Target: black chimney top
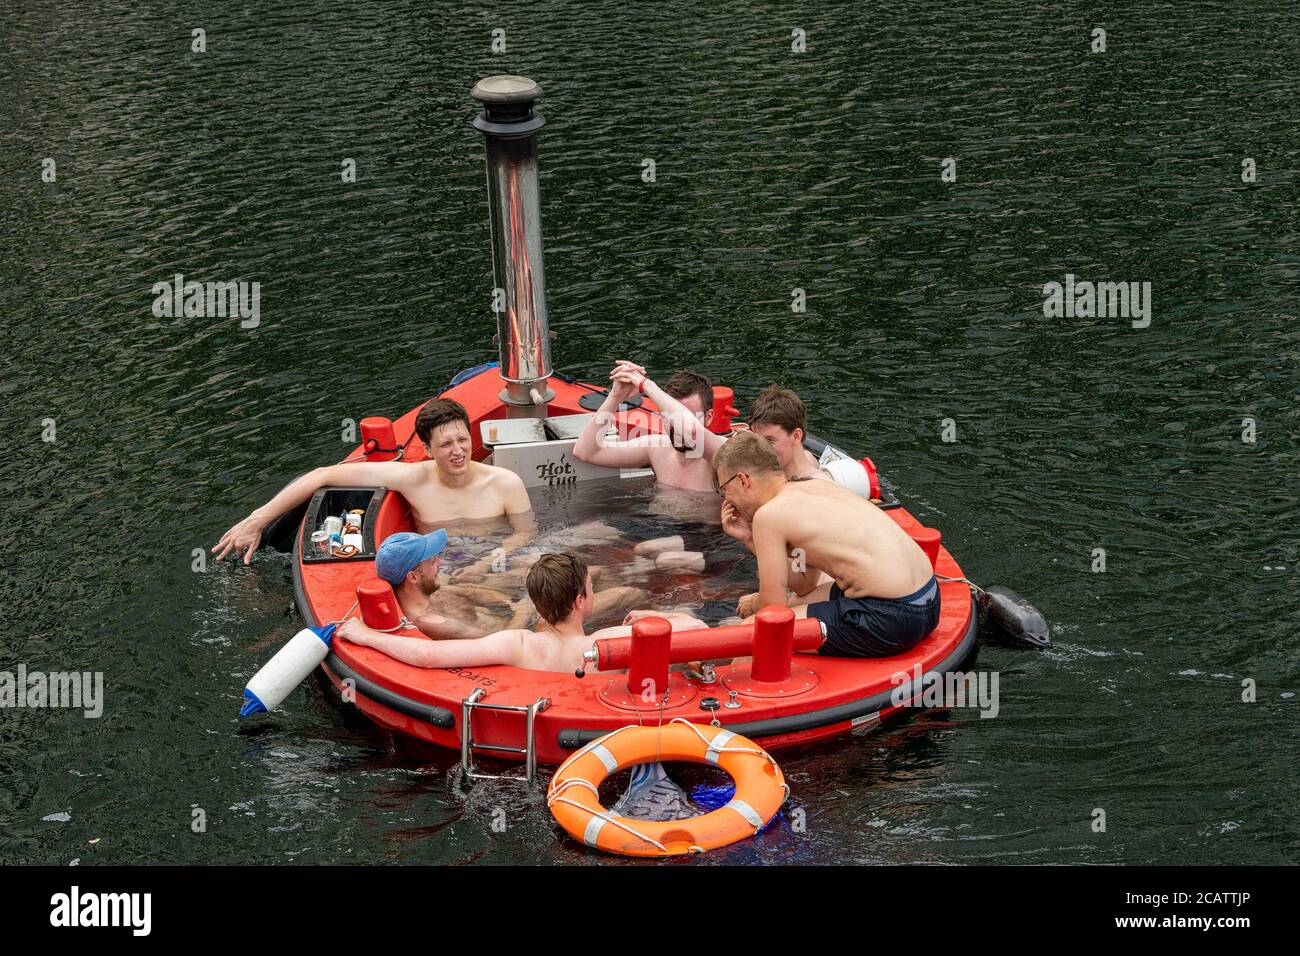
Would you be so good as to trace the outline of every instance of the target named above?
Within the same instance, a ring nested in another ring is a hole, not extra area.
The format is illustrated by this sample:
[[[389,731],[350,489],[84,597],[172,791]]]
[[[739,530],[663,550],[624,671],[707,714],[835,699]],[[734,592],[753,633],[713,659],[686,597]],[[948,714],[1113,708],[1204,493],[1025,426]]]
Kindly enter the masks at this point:
[[[534,132],[544,124],[544,118],[533,113],[533,103],[542,96],[542,88],[530,78],[513,75],[497,75],[481,79],[470,92],[473,98],[484,104],[484,111],[474,121],[475,127],[485,133],[511,135],[518,135]]]

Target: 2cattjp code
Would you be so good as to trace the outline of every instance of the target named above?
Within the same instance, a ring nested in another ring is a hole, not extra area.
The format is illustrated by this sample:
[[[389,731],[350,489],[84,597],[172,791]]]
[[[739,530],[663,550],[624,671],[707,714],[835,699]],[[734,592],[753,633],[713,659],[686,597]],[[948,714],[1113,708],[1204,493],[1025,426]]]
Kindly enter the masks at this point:
[[[1125,902],[1129,904],[1141,904],[1156,907],[1173,904],[1216,905],[1232,905],[1241,906],[1251,898],[1250,892],[1235,892],[1211,891],[1192,894],[1183,892],[1151,894],[1127,893]]]

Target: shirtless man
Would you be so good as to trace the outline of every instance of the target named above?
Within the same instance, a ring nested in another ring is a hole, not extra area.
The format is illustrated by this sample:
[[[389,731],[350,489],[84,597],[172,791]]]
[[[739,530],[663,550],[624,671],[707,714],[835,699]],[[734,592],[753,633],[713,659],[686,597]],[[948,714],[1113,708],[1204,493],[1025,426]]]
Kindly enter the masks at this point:
[[[587,635],[584,626],[596,603],[591,578],[584,560],[570,553],[545,554],[535,562],[527,577],[528,592],[542,620],[538,630],[507,629],[477,639],[432,641],[420,638],[398,637],[375,631],[356,618],[341,623],[335,635],[355,644],[371,647],[405,663],[428,668],[473,667],[501,664],[536,670],[573,673],[584,665],[583,654],[597,638],[627,636],[631,625],[619,625]],[[678,630],[703,626],[703,622],[682,613],[662,613]]]
[[[491,581],[496,587],[483,583],[467,582],[453,575],[449,583],[439,579],[443,564],[440,556],[447,544],[447,534],[442,528],[425,535],[401,532],[388,536],[378,550],[375,562],[375,573],[391,585],[405,616],[426,636],[436,639],[475,639],[505,628],[520,628],[529,625],[536,614],[530,599],[510,600],[508,595],[514,590],[510,581]],[[592,614],[597,618],[622,619],[626,613],[644,603],[646,592],[630,585],[606,588],[596,594]],[[504,572],[489,577],[510,577]]]
[[[758,394],[751,405],[748,421],[749,430],[770,441],[787,479],[811,478],[830,479],[829,475],[819,467],[818,459],[803,446],[806,435],[806,407],[795,391],[770,384]]]
[[[425,535],[401,532],[388,536],[378,550],[375,562],[375,573],[391,585],[404,614],[423,634],[436,639],[472,639],[481,637],[511,621],[517,609],[502,592],[477,584],[444,585],[439,580],[442,564],[441,554],[447,543],[446,530],[440,529]]]
[[[708,431],[707,426],[712,417],[713,389],[708,379],[694,372],[682,371],[672,376],[663,389],[648,378],[643,367],[627,361],[619,361],[609,375],[612,382],[605,401],[579,437],[573,449],[575,457],[587,463],[614,468],[652,467],[660,484],[700,492],[713,490],[709,462],[725,439]],[[641,435],[626,441],[606,441],[604,435],[619,405],[639,390],[655,403],[665,424],[665,433]]]
[[[418,413],[414,429],[431,460],[416,462],[351,462],[317,468],[293,481],[269,501],[227,531],[213,550],[217,560],[232,552],[249,564],[265,529],[274,519],[309,500],[323,486],[381,486],[401,493],[410,506],[418,531],[428,532],[448,519],[476,520],[507,517],[514,532],[503,544],[507,549],[520,546],[535,528],[530,503],[523,481],[512,471],[472,461],[469,418],[463,406],[451,399],[431,399]]]
[[[742,600],[739,613],[749,615],[770,604],[792,606],[797,617],[814,616],[824,623],[827,636],[818,652],[827,655],[855,657],[889,657],[909,650],[937,626],[940,610],[939,588],[927,557],[917,544],[885,513],[865,499],[829,481],[788,480],[770,443],[752,432],[741,432],[729,440],[712,460],[718,492],[724,497],[723,528],[752,550],[758,559],[759,592]],[[815,587],[817,576],[824,571],[834,582]],[[792,605],[789,589],[802,596]]]

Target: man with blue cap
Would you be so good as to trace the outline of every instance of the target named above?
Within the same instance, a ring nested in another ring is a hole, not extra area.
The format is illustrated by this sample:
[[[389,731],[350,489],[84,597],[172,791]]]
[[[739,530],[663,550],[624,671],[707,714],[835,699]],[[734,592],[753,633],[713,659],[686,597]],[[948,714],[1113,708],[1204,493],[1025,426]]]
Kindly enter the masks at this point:
[[[375,567],[378,576],[391,584],[405,616],[427,636],[437,639],[458,639],[477,638],[506,626],[520,610],[498,591],[486,587],[466,584],[440,585],[441,555],[447,544],[446,529],[438,529],[426,534],[407,532],[395,533],[384,540],[376,554]]]

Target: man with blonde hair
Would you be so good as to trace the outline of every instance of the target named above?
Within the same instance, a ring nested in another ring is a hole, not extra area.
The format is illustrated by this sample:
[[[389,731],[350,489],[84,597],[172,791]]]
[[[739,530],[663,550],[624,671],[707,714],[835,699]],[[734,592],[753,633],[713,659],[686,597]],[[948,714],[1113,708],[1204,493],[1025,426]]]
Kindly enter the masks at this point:
[[[771,445],[757,434],[742,432],[725,443],[712,458],[714,481],[723,500],[723,529],[754,551],[758,561],[759,591],[743,599],[737,611],[746,616],[769,604],[793,606],[797,617],[814,616],[824,623],[827,637],[820,649],[821,654],[856,657],[888,657],[908,651],[937,626],[940,609],[939,588],[926,554],[899,526],[871,502],[831,482],[787,478]],[[834,583],[817,586],[817,576],[824,571]],[[802,597],[792,605],[791,592]]]

